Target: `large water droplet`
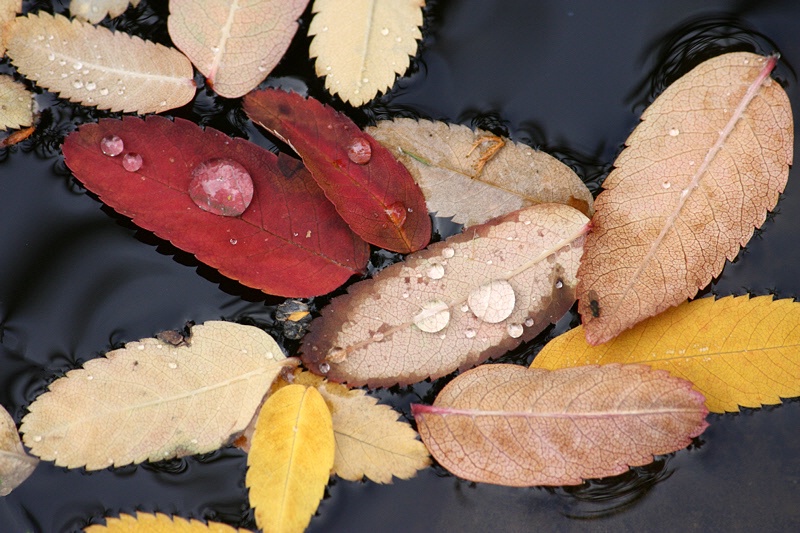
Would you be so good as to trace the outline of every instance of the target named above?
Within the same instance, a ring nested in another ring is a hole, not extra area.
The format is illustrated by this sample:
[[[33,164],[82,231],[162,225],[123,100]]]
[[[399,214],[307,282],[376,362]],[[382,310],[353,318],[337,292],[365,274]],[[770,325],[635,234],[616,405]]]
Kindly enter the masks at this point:
[[[193,201],[202,209],[212,213],[224,216],[239,216],[245,211],[252,201],[254,191],[252,179],[247,170],[241,164],[229,159],[217,158],[201,162],[192,172],[192,179],[189,186],[189,194]]]
[[[320,373],[325,374],[327,374],[330,370],[330,366],[328,363],[322,362],[324,363],[320,363],[318,368],[319,368]]]
[[[403,226],[407,218],[407,210],[405,206],[400,202],[396,202],[386,207],[385,212],[389,217],[392,222],[398,227]]]
[[[414,324],[421,330],[425,332],[434,333],[438,332],[445,328],[448,324],[450,319],[450,311],[448,306],[443,300],[433,300],[423,305],[422,309],[413,319]]]
[[[113,157],[118,155],[124,151],[124,144],[121,138],[115,135],[107,135],[101,139],[100,144],[101,150],[105,155]]]
[[[519,338],[523,333],[523,326],[520,324],[516,324],[512,323],[507,325],[507,332],[511,338]]]
[[[515,295],[512,287],[508,281],[504,280],[494,280],[476,288],[469,294],[467,302],[470,308],[477,318],[489,323],[498,323],[504,320],[510,316],[514,309],[515,303]]]
[[[133,152],[129,152],[123,156],[122,161],[122,165],[125,170],[129,172],[135,172],[139,170],[142,166],[143,162],[141,155],[137,153]]]
[[[371,146],[368,140],[362,137],[360,137],[352,140],[347,149],[348,158],[353,162],[362,165],[367,164],[371,158]]]
[[[432,265],[428,270],[427,274],[429,278],[437,280],[443,278],[445,273],[445,270],[443,265],[437,263]]]

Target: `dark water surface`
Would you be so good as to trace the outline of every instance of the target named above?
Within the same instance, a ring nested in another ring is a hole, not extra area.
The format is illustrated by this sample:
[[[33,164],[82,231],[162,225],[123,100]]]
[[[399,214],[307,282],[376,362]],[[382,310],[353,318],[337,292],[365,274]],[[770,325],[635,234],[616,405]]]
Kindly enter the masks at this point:
[[[753,2],[743,1],[599,2],[590,0],[549,2],[460,0],[429,2],[423,48],[410,76],[401,80],[390,94],[362,110],[353,110],[326,96],[307,58],[307,14],[289,55],[276,72],[281,84],[308,85],[310,94],[344,110],[362,124],[372,117],[419,116],[481,126],[549,151],[570,164],[595,192],[643,109],[666,85],[704,59],[728,50],[783,54],[775,76],[786,86],[796,115],[800,98],[795,70],[800,68],[800,3],[790,0]],[[0,153],[0,401],[19,422],[29,404],[52,379],[113,347],[163,330],[212,319],[249,320],[281,338],[273,323],[274,306],[281,302],[228,280],[101,205],[69,176],[57,146],[75,124],[108,115],[81,108],[42,92],[37,99],[46,108],[40,129],[30,141]],[[691,447],[614,478],[591,481],[579,487],[517,489],[462,482],[438,468],[427,469],[413,479],[386,486],[333,480],[308,531],[326,532],[383,531],[800,531],[800,401],[787,401],[782,406],[709,417],[710,427]],[[245,455],[237,450],[226,449],[205,456],[89,473],[41,463],[30,479],[0,502],[0,532],[73,532],[107,514],[145,510],[209,519],[254,528],[244,485]],[[793,299],[800,294],[800,177],[794,169],[779,207],[744,251],[709,289],[716,295],[754,293]],[[270,147],[270,142],[242,117],[239,100],[224,100],[201,89],[194,103],[173,113]],[[165,27],[166,2],[146,2],[112,25],[168,44]],[[407,414],[409,402],[432,400],[442,381],[374,393]],[[506,359],[521,363],[528,361],[547,339],[577,322],[570,316]],[[26,9],[65,10],[61,3],[25,2]],[[296,350],[296,343],[285,341],[287,351]],[[0,70],[12,71],[5,61]]]

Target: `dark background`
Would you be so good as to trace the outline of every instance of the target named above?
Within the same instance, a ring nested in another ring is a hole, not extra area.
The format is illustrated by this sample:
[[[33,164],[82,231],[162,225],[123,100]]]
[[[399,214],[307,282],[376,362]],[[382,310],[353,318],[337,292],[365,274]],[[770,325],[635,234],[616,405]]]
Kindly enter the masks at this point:
[[[574,168],[595,193],[643,109],[665,86],[703,60],[726,51],[780,52],[783,57],[774,75],[786,87],[796,114],[800,97],[795,70],[800,64],[800,3],[793,1],[622,1],[432,0],[427,7],[422,48],[410,71],[387,95],[356,111],[325,93],[308,58],[308,10],[290,51],[269,83],[308,89],[310,94],[342,110],[363,125],[377,117],[418,116],[484,127],[552,153]],[[71,177],[58,150],[64,135],[80,123],[115,115],[77,106],[36,88],[43,115],[37,134],[18,146],[0,151],[0,402],[19,423],[28,404],[56,377],[122,343],[195,322],[224,318],[259,325],[277,337],[291,355],[298,344],[284,339],[272,316],[280,300],[240,286],[107,209]],[[709,417],[710,427],[688,448],[623,475],[570,488],[509,488],[463,482],[435,466],[419,473],[416,478],[384,486],[333,479],[308,531],[658,531],[784,531],[800,529],[800,402],[788,400],[779,406]],[[244,486],[245,456],[239,450],[227,449],[203,456],[96,472],[70,471],[43,462],[25,483],[0,501],[0,532],[72,532],[107,515],[141,510],[212,519],[255,529]],[[747,247],[703,295],[768,294],[790,299],[800,294],[798,177],[794,169],[778,207]],[[272,148],[273,144],[244,118],[240,101],[220,98],[201,87],[194,102],[172,113]],[[107,25],[167,44],[165,2],[144,2]],[[374,392],[407,415],[409,402],[431,402],[445,380]],[[578,322],[573,313],[503,360],[526,364],[548,339]],[[25,9],[65,12],[65,4],[49,2],[24,2]],[[377,267],[397,257],[376,251],[372,264]],[[318,310],[328,299],[319,297],[309,303]],[[444,221],[437,221],[442,234],[454,229]],[[4,59],[0,71],[14,72]]]

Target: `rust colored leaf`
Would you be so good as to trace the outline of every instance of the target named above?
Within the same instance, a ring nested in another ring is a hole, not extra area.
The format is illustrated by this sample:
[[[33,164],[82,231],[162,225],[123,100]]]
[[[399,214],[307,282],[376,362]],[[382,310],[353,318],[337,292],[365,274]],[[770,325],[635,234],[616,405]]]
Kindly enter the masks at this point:
[[[250,533],[249,530],[235,528],[219,522],[204,522],[194,519],[190,519],[158,513],[153,514],[136,511],[136,515],[122,514],[118,517],[106,517],[106,525],[92,525],[85,528],[84,533]]]
[[[383,270],[372,279],[352,285],[347,294],[334,299],[312,323],[301,347],[306,366],[334,381],[345,381],[352,385],[386,386],[413,383],[429,377],[437,378],[458,369],[468,368],[488,358],[501,355],[535,336],[549,324],[558,320],[574,303],[575,278],[588,219],[579,211],[561,204],[539,204],[471,228]]]
[[[38,459],[27,454],[23,447],[14,421],[4,407],[0,406],[0,497],[7,495],[28,478],[38,464]],[[423,450],[427,457],[427,452]]]
[[[405,253],[421,249],[428,244],[431,234],[431,224],[424,197],[407,169],[369,135],[363,132],[347,117],[313,99],[275,89],[271,89],[248,94],[244,100],[244,108],[250,118],[288,143],[301,157],[314,178],[351,228],[366,241],[389,250]]]
[[[71,15],[79,19],[87,21],[94,24],[101,22],[107,15],[112,19],[122,14],[129,6],[136,7],[140,0],[71,0],[69,7]]]
[[[603,343],[637,322],[687,300],[722,270],[726,258],[731,261],[764,221],[768,210],[774,207],[786,183],[793,147],[792,113],[786,92],[769,76],[777,60],[743,52],[722,55],[701,64],[665,90],[645,112],[604,183],[605,191],[599,195],[578,278],[579,307],[589,344]]]
[[[104,202],[139,225],[170,241],[227,276],[271,294],[294,297],[306,297],[327,293],[341,285],[353,274],[361,271],[368,258],[368,246],[349,230],[300,162],[286,156],[277,157],[268,151],[241,139],[232,139],[210,128],[204,131],[189,121],[151,116],[144,120],[130,117],[85,125],[67,138],[63,147],[66,163],[79,179]],[[251,176],[255,191],[252,203],[240,217],[219,216],[201,209],[188,195],[193,170],[204,162],[221,157],[242,165]],[[101,152],[101,141],[108,135],[116,135],[123,145],[118,156],[111,157]],[[132,153],[141,155],[141,168],[133,173],[125,169],[126,156]]]
[[[623,473],[630,467],[652,462],[654,455],[669,453],[684,448],[707,427],[703,395],[692,389],[692,383],[642,365],[588,366],[549,371],[504,364],[483,365],[455,378],[440,393],[432,406],[413,404],[412,409],[422,439],[436,460],[455,475],[473,481],[515,486],[580,484],[584,479],[605,477]]]

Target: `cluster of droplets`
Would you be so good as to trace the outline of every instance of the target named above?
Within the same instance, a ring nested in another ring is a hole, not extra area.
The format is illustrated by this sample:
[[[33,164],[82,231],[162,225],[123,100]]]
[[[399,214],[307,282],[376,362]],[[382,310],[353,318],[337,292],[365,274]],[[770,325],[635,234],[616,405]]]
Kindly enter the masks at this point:
[[[107,156],[112,157],[117,157],[125,151],[124,142],[118,135],[110,134],[103,137],[100,142],[101,152]],[[136,172],[141,169],[143,162],[141,155],[135,152],[126,152],[121,159],[122,167],[129,172]]]

